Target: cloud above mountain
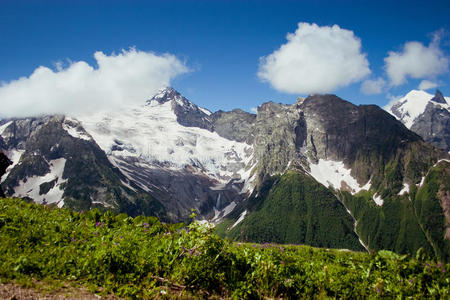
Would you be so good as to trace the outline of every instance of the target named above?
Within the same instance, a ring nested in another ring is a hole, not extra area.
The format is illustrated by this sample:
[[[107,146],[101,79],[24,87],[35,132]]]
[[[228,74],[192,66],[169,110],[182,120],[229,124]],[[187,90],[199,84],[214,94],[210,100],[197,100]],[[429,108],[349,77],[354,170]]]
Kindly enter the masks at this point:
[[[416,41],[406,42],[400,51],[392,51],[388,52],[388,56],[384,59],[386,72],[390,80],[391,85],[396,86],[406,83],[408,77],[418,79],[431,78],[449,71],[449,59],[445,54],[440,47],[440,34],[435,32],[433,39],[427,47],[422,43]]]
[[[427,80],[422,80],[419,85],[418,88],[418,89],[422,90],[426,90],[438,87],[438,84],[434,82]]]
[[[361,80],[371,73],[366,55],[361,49],[361,41],[352,31],[341,28],[337,25],[331,26],[318,26],[317,24],[299,23],[295,33],[288,33],[286,43],[269,55],[260,58],[258,77],[263,81],[271,84],[273,88],[282,92],[306,94],[330,92]]]
[[[386,83],[384,79],[382,78],[378,78],[374,80],[370,79],[364,81],[361,86],[361,92],[367,95],[379,94],[383,92],[383,89]]]
[[[107,55],[100,51],[94,53],[97,66],[92,66],[83,61],[72,62],[65,69],[59,62],[54,70],[44,66],[38,67],[30,76],[17,79],[0,85],[0,98],[2,102],[2,108],[0,112],[0,117],[20,117],[59,113],[73,115],[99,110],[116,109],[122,106],[137,103],[142,103],[157,92],[159,88],[170,85],[170,81],[177,76],[190,71],[186,64],[173,55],[169,54],[158,55],[151,52],[140,51],[133,48],[115,54]]]

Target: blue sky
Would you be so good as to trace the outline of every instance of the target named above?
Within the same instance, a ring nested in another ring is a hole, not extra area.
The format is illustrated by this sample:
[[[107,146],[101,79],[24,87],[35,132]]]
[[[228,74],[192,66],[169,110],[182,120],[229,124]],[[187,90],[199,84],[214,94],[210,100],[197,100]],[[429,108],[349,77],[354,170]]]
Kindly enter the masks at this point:
[[[240,108],[248,110],[267,101],[293,103],[298,96],[307,96],[303,89],[274,87],[269,80],[263,81],[258,74],[262,57],[267,57],[287,42],[286,35],[295,32],[299,27],[298,23],[317,24],[318,30],[338,25],[339,32],[352,31],[355,39],[360,41],[361,47],[360,52],[368,64],[368,73],[361,69],[350,84],[342,84],[328,91],[357,104],[376,104],[382,106],[389,102],[389,96],[403,95],[415,88],[424,80],[435,83],[446,96],[450,96],[450,76],[444,62],[450,55],[450,1],[241,1],[169,1],[74,1],[9,1],[1,0],[0,6],[0,80],[5,86],[11,81],[32,74],[37,67],[44,66],[55,70],[57,62],[62,62],[62,68],[68,68],[71,62],[83,61],[96,68],[95,51],[102,51],[106,56],[134,47],[140,51],[158,54],[171,53],[191,70],[170,78],[171,85],[195,103],[211,110]],[[416,44],[420,49],[430,47],[436,32],[440,40],[433,46],[440,56],[441,71],[426,70],[404,71],[394,87],[391,79],[386,72],[385,60],[390,50],[404,55],[406,42],[416,41],[423,45]],[[383,87],[376,94],[368,95],[361,91],[361,84],[367,79],[384,81]],[[434,94],[434,87],[427,91]]]

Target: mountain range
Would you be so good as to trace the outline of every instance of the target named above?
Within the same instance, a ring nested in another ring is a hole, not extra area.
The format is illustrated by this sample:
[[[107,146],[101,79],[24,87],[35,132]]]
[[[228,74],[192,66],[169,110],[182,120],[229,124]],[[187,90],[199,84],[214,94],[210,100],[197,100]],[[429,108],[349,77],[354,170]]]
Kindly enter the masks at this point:
[[[434,96],[421,91],[412,91],[384,110],[374,105],[355,105],[334,95],[312,95],[291,105],[268,102],[258,107],[257,115],[240,110],[211,112],[192,103],[172,88],[165,88],[141,105],[127,107],[118,112],[94,112],[90,114],[71,116],[58,115],[0,120],[0,147],[12,162],[0,180],[6,195],[31,199],[35,202],[78,210],[109,209],[134,215],[154,215],[167,222],[187,221],[192,209],[196,210],[199,218],[215,223],[218,234],[242,241],[306,244],[320,247],[371,250],[387,249],[410,254],[421,248],[426,253],[448,261],[450,250],[450,204],[449,107],[446,98],[439,92]]]

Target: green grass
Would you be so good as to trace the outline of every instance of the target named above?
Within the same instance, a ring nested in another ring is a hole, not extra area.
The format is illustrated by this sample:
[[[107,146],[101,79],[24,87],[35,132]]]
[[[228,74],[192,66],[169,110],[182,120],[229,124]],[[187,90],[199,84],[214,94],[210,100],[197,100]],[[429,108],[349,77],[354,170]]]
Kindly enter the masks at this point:
[[[58,281],[86,287],[93,291],[100,290],[128,298],[158,298],[164,296],[177,297],[180,292],[187,297],[221,297],[238,299],[276,297],[296,299],[300,298],[325,297],[353,298],[402,297],[422,298],[427,297],[443,298],[450,293],[448,272],[450,265],[431,260],[425,260],[419,250],[417,257],[401,256],[389,251],[381,251],[370,254],[359,252],[331,250],[302,246],[267,244],[239,244],[217,237],[208,225],[195,222],[186,227],[182,224],[163,224],[153,217],[140,217],[132,218],[124,214],[115,215],[111,212],[101,213],[97,210],[80,213],[28,203],[19,199],[0,199],[0,277],[2,281],[28,282],[34,280],[45,282]]]

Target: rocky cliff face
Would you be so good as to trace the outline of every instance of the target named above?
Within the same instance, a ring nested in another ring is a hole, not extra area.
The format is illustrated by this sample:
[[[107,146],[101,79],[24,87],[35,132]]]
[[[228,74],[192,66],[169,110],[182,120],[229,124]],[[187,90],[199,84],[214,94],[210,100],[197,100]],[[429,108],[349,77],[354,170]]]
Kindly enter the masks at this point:
[[[233,140],[240,142],[244,142],[248,144],[253,144],[254,138],[254,130],[256,118],[256,115],[243,111],[239,109],[235,109],[230,112],[225,112],[220,110],[211,115],[213,124],[213,131],[223,137],[228,139]]]

